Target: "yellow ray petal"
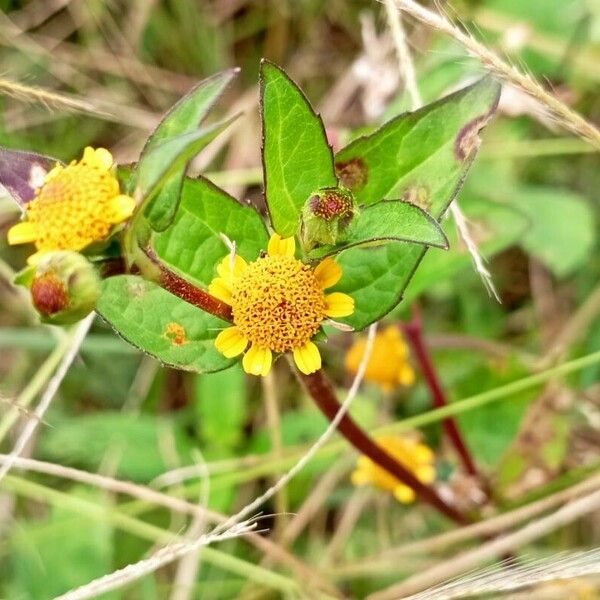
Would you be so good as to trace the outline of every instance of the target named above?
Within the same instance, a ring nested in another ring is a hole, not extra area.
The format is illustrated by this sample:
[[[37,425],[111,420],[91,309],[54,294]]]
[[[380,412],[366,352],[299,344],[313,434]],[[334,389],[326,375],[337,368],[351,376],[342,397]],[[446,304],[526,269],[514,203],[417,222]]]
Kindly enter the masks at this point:
[[[303,346],[294,350],[293,353],[294,360],[299,370],[303,373],[308,375],[315,372],[321,368],[321,356],[318,347],[313,342],[309,341]]]
[[[418,479],[424,483],[430,483],[434,481],[436,473],[434,465],[425,465],[417,468],[415,472]]]
[[[13,245],[33,242],[37,239],[38,233],[38,229],[36,225],[27,221],[23,221],[18,223],[10,228],[7,234],[7,238],[8,244]]]
[[[217,298],[230,305],[232,301],[232,291],[231,287],[230,282],[223,278],[216,278],[209,284],[208,289],[209,293]]]
[[[354,302],[353,298],[346,294],[338,292],[334,292],[325,296],[326,308],[325,313],[328,317],[337,318],[348,316],[354,312]]]
[[[266,376],[271,369],[272,361],[272,353],[270,349],[266,348],[259,348],[254,343],[245,354],[242,362],[244,370],[246,373],[259,376]]]
[[[227,256],[218,264],[217,269],[218,274],[223,278],[228,279],[239,277],[243,274],[247,267],[247,262],[242,257],[235,253],[233,261],[230,255]]]
[[[125,195],[119,195],[112,199],[110,203],[112,211],[110,221],[114,224],[122,223],[131,217],[136,207],[136,202],[132,197]]]
[[[415,498],[415,492],[409,487],[403,484],[399,484],[394,490],[394,495],[399,502],[406,504],[413,502]]]
[[[357,469],[351,473],[351,481],[354,485],[359,486],[365,485],[371,483],[372,479],[370,474],[368,470],[362,469]]]
[[[294,257],[295,251],[295,241],[294,237],[283,238],[274,232],[269,241],[267,249],[269,256],[285,256]]]
[[[415,447],[413,451],[415,458],[418,462],[424,463],[433,461],[434,457],[434,453],[427,445],[419,443]]]
[[[332,258],[328,257],[323,260],[314,270],[314,274],[317,280],[323,289],[331,287],[339,281],[342,275],[342,269]]]
[[[215,341],[215,346],[226,358],[232,358],[242,353],[246,348],[249,342],[237,327],[230,327],[220,332]]]
[[[107,170],[111,169],[113,162],[113,158],[111,154],[107,149],[101,148],[95,149],[91,147],[85,147],[82,161],[89,165],[100,169]]]
[[[398,373],[398,382],[405,386],[410,386],[414,383],[415,379],[415,375],[414,371],[410,365],[404,363],[401,367]]]

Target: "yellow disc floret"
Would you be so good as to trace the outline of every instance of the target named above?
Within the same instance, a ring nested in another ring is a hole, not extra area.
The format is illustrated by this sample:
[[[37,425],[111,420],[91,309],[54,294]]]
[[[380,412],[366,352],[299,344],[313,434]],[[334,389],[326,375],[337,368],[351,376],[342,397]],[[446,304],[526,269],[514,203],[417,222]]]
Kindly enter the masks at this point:
[[[250,264],[233,289],[231,302],[233,318],[243,335],[253,344],[279,352],[287,352],[304,345],[317,333],[324,318],[326,306],[324,290],[319,284],[312,269],[295,258],[284,256],[266,256]]]
[[[16,244],[34,242],[38,251],[29,261],[34,263],[39,255],[56,250],[80,251],[91,244],[106,239],[115,225],[124,221],[132,215],[135,205],[133,198],[120,193],[119,181],[112,172],[113,158],[107,150],[87,147],[81,161],[74,161],[66,166],[58,165],[47,174],[43,184],[36,192],[36,196],[26,207],[25,220],[11,228],[7,237],[10,244]]]
[[[257,375],[267,375],[272,365],[272,352],[292,352],[297,366],[304,373],[309,374],[321,368],[321,358],[318,348],[311,340],[317,334],[325,318],[349,316],[355,307],[352,298],[342,293],[326,294],[324,290],[336,284],[341,277],[341,269],[332,259],[327,258],[314,268],[294,258],[295,243],[293,238],[282,238],[275,234],[270,238],[267,255],[248,264],[239,255],[225,257],[217,267],[218,276],[210,283],[209,292],[231,306],[234,326],[224,330],[217,336],[215,343],[218,350],[228,357],[238,356],[250,345],[244,356],[243,365],[246,372]]]

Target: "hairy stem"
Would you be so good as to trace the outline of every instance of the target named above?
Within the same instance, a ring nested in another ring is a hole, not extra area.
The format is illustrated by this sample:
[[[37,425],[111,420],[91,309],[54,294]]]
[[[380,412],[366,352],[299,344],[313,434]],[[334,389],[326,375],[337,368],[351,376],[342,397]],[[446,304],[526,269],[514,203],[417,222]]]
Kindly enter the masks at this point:
[[[229,322],[232,322],[232,312],[230,306],[202,289],[197,287],[170,270],[150,248],[146,248],[145,254],[159,270],[158,282],[161,287],[188,303]]]
[[[469,522],[466,516],[448,504],[437,494],[433,488],[424,484],[371,439],[355,422],[350,416],[345,415],[340,422],[338,430],[352,446],[403,483],[411,487],[419,498],[437,509],[452,520],[461,525]],[[323,413],[329,420],[333,419],[340,409],[340,405],[333,388],[322,370],[306,375],[296,371],[297,377]]]

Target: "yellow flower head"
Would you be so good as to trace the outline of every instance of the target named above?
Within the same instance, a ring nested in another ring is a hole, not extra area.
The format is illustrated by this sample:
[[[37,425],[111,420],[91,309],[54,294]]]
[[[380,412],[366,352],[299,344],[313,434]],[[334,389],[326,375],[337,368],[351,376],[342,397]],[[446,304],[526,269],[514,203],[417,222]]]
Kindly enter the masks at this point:
[[[424,484],[429,484],[435,480],[434,454],[429,447],[413,439],[397,436],[382,436],[376,439],[379,446],[384,449]],[[415,500],[415,491],[398,480],[387,471],[376,464],[369,458],[363,455],[359,457],[356,469],[351,476],[352,484],[359,486],[371,484],[385,491],[392,492],[398,501],[402,503],[409,503]]]
[[[40,255],[55,250],[66,250],[79,251],[93,243],[107,238],[114,226],[128,219],[134,213],[135,199],[120,193],[119,183],[112,171],[113,157],[107,149],[86,147],[81,161],[73,161],[67,166],[57,165],[45,177],[43,185],[36,191],[36,196],[26,207],[25,220],[12,227],[8,233],[8,244],[35,243],[37,251],[28,261],[35,262]]]
[[[234,326],[226,329],[217,336],[215,343],[218,350],[229,359],[243,353],[250,344],[243,358],[243,368],[247,373],[264,376],[269,372],[272,362],[272,353],[292,352],[296,364],[301,372],[309,374],[321,368],[321,358],[318,348],[311,340],[319,330],[324,319],[343,317],[352,314],[354,307],[353,298],[340,292],[327,294],[324,290],[336,284],[342,276],[341,268],[330,258],[326,258],[315,269],[295,258],[295,240],[274,234],[269,241],[266,255],[248,263],[238,255],[225,257],[217,267],[218,276],[210,283],[209,292],[231,306]]]
[[[409,349],[398,327],[391,325],[376,334],[371,354],[368,361],[365,376],[366,380],[380,385],[385,391],[389,391],[398,385],[410,386],[414,383],[415,377],[414,370],[408,361]],[[346,355],[345,361],[346,369],[354,375],[358,369],[365,351],[366,343],[366,337],[361,337],[353,344]]]

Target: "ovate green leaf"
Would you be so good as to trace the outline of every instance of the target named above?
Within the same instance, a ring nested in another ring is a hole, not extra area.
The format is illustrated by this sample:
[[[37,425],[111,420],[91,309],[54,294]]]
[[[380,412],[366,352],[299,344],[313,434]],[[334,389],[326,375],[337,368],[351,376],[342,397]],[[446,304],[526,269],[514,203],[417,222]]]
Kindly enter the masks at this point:
[[[416,244],[447,248],[448,244],[447,239],[439,223],[423,210],[411,203],[398,200],[391,200],[380,202],[367,207],[358,214],[350,225],[341,246],[336,248],[326,247],[318,249],[310,255],[315,256],[322,256],[334,253],[353,246],[372,245],[387,241],[403,241]]]
[[[521,242],[522,247],[541,261],[558,277],[565,277],[586,262],[593,249],[596,238],[595,219],[592,209],[583,197],[567,190],[560,190],[533,186],[515,190],[510,199],[512,205],[529,217],[530,225]]]
[[[160,191],[161,186],[170,181],[172,176],[184,169],[187,162],[231,124],[236,117],[232,119],[166,140],[148,151],[138,165],[136,173],[137,177],[137,192],[147,201]],[[171,202],[175,202],[175,209],[180,195],[176,196],[169,196]],[[166,190],[171,190],[169,182]],[[170,204],[171,209],[174,204]]]
[[[301,209],[312,193],[321,188],[337,186],[332,151],[328,143],[322,121],[312,108],[300,89],[292,82],[284,71],[267,61],[262,61],[260,78],[263,131],[263,147],[262,152],[264,176],[265,196],[274,229],[282,236],[293,236],[298,230]]]
[[[174,223],[168,230],[156,235],[154,246],[162,261],[182,274],[187,279],[199,285],[207,286],[216,275],[216,266],[229,251],[220,234],[225,234],[230,240],[236,243],[236,251],[246,260],[253,260],[267,247],[268,237],[262,218],[253,207],[240,203],[208,180],[200,178],[196,180],[186,179],[183,189],[181,203]]]
[[[133,275],[124,275],[106,279],[103,283],[103,291],[97,306],[97,311],[115,330],[125,340],[169,366],[184,370],[199,372],[211,372],[220,370],[230,366],[232,362],[219,353],[214,346],[214,339],[223,328],[228,327],[227,323],[185,302],[166,291],[154,283]]]
[[[202,81],[173,106],[149,138],[141,155],[140,164],[144,163],[147,154],[162,144],[167,140],[194,131],[205,117],[214,104],[237,73],[239,69],[230,69]],[[179,194],[185,173],[185,163],[174,172],[148,207],[146,213],[152,228],[159,231],[163,230],[170,224],[176,212]]]

